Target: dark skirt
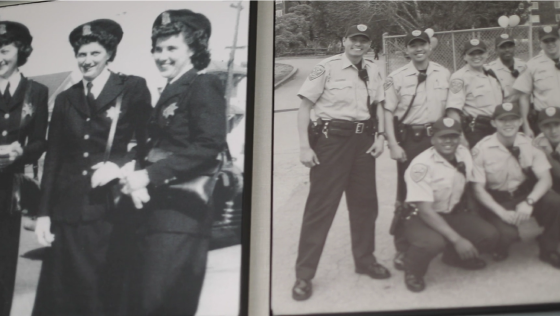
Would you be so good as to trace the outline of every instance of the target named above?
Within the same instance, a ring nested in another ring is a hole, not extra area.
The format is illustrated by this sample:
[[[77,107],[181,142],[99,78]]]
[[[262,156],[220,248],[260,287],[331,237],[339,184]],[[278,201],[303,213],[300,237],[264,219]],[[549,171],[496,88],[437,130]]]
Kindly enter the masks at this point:
[[[9,316],[11,308],[13,296],[18,258],[21,221],[21,214],[16,214],[12,215],[6,214],[1,214],[0,217],[0,298],[0,316]]]

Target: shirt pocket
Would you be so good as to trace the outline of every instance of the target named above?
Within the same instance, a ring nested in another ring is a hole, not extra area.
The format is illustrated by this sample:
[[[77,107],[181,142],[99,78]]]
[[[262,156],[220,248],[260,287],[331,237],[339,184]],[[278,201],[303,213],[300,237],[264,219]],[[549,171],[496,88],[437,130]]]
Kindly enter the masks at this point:
[[[439,79],[434,82],[434,92],[436,95],[437,100],[441,101],[442,105],[445,105],[448,96],[449,84],[450,83],[445,80],[441,80]]]
[[[353,82],[346,80],[342,81],[329,81],[325,86],[325,88],[328,93],[329,105],[341,102],[345,104],[349,104],[353,102],[354,98],[353,92],[354,90],[354,86]]]
[[[476,103],[476,107],[480,107],[478,108],[492,106],[493,100],[493,95],[492,93],[490,84],[488,82],[484,83],[478,83],[477,82],[471,92],[474,98]]]
[[[543,71],[536,74],[535,75],[534,84],[535,90],[540,91],[545,91],[553,89],[555,84],[555,75],[547,71]]]
[[[446,209],[448,205],[451,195],[452,186],[446,178],[442,177],[440,178],[436,178],[432,180],[431,186],[433,190],[434,200],[434,204],[436,204],[436,211],[447,211]]]

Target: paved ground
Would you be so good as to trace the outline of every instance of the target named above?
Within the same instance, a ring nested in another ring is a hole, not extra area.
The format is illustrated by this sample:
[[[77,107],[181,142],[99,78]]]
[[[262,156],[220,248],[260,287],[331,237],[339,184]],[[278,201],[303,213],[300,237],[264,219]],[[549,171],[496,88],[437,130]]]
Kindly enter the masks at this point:
[[[394,252],[392,238],[388,233],[396,187],[396,166],[386,151],[377,161],[377,179],[379,202],[379,216],[377,221],[376,248],[375,254],[379,262],[391,269],[392,279],[379,281],[362,275],[355,275],[349,240],[349,227],[346,203],[341,203],[329,235],[314,283],[314,295],[308,301],[296,302],[291,299],[291,288],[295,279],[294,267],[297,251],[297,245],[305,201],[309,190],[308,169],[299,163],[299,146],[296,124],[297,110],[300,101],[296,94],[304,79],[320,59],[290,59],[283,58],[282,62],[300,68],[294,78],[275,90],[273,197],[272,301],[272,308],[275,314],[296,314],[318,312],[372,311],[497,305],[550,302],[560,302],[560,272],[537,259],[538,250],[534,238],[539,231],[534,222],[530,222],[521,227],[521,234],[525,241],[512,246],[510,258],[499,264],[485,258],[489,265],[486,269],[474,272],[461,271],[442,264],[438,257],[433,261],[426,277],[427,289],[421,293],[411,293],[404,287],[403,274],[392,267]]]
[[[238,245],[212,251],[209,254],[206,276],[199,305],[198,316],[215,316],[236,315],[239,307],[241,252],[241,246]],[[43,249],[37,242],[33,233],[26,231],[22,229],[20,241],[20,252],[14,297],[11,315],[16,316],[26,316],[31,315],[33,306],[39,273],[42,261],[37,259]]]

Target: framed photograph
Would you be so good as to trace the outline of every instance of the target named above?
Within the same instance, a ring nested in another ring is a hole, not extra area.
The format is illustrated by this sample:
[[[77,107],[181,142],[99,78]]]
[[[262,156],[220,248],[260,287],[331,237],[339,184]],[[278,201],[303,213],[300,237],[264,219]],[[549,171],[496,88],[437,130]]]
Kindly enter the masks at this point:
[[[456,1],[275,1],[275,28],[271,288],[271,315],[456,315],[559,311],[560,237],[551,237],[560,230],[558,176],[558,142],[549,131],[560,124],[558,117],[560,81],[539,81],[537,73],[558,76],[557,62],[560,52],[558,25],[558,3],[541,1]]]
[[[0,10],[0,102],[2,138],[0,142],[0,226],[2,258],[0,264],[0,315],[246,315],[248,310],[249,237],[252,152],[253,91],[255,68],[256,3],[245,1],[108,2],[40,2],[2,6]]]

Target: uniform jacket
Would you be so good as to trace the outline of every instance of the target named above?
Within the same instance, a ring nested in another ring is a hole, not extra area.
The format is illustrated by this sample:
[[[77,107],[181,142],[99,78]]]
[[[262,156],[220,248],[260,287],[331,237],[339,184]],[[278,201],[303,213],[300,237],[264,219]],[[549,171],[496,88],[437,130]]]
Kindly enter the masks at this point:
[[[46,133],[48,122],[48,88],[41,84],[29,80],[22,76],[21,80],[16,90],[9,103],[5,104],[3,99],[0,97],[0,145],[7,145],[19,140],[23,148],[23,155],[17,159],[14,163],[0,172],[0,190],[11,190],[11,185],[14,173],[23,173],[25,164],[30,164],[36,162],[44,152],[47,146],[46,137]],[[0,214],[8,210],[7,203],[11,195],[11,191],[0,195]],[[30,104],[24,106],[24,96],[30,84],[31,86]],[[20,129],[22,113],[24,117],[23,125]]]
[[[155,108],[148,129],[151,147],[170,153],[167,158],[160,160],[146,168],[150,179],[152,202],[147,208],[146,219],[147,229],[166,231],[196,231],[200,229],[199,222],[206,219],[206,208],[200,205],[196,206],[192,201],[179,195],[172,195],[166,184],[176,181],[181,181],[194,177],[203,170],[216,163],[216,156],[225,149],[226,141],[226,111],[223,87],[219,78],[213,75],[202,73],[197,73],[197,69],[191,69],[177,80],[165,88]]]
[[[152,110],[150,93],[143,78],[112,73],[95,102],[96,110],[91,113],[86,98],[82,80],[57,96],[50,124],[47,151],[42,182],[42,194],[38,216],[50,216],[53,220],[69,222],[87,221],[102,218],[107,211],[110,204],[109,185],[99,188],[91,189],[92,166],[103,160],[112,119],[115,115],[116,98],[123,93],[123,100],[118,118],[118,124],[109,161],[113,162],[120,166],[133,159],[142,160],[145,153],[145,128]],[[135,134],[138,144],[137,149],[129,152],[126,148]]]

